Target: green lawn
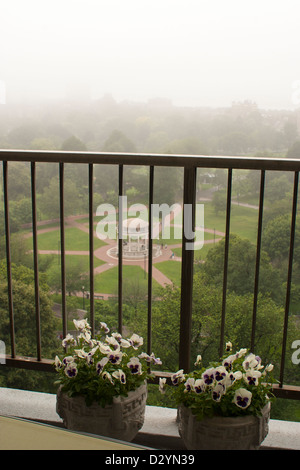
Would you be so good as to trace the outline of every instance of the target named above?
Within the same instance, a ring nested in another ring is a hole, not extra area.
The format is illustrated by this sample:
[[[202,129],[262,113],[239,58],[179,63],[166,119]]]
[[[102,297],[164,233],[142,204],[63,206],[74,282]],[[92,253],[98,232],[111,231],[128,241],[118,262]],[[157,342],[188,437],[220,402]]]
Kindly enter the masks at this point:
[[[247,238],[252,242],[256,242],[258,215],[258,210],[234,204],[232,204],[231,209],[230,228],[232,233],[235,233],[243,238]],[[225,233],[226,221],[226,211],[216,214],[213,206],[211,202],[204,202],[204,228],[214,230]],[[174,220],[174,224],[182,223],[182,214],[178,214]],[[200,218],[199,214],[202,209],[198,205],[196,213],[196,225]],[[213,234],[206,234],[204,239],[214,238]]]
[[[239,235],[240,237],[249,239],[252,243],[256,243],[257,235],[257,231],[258,213],[257,209],[249,208],[233,204],[231,208],[230,232]],[[206,202],[204,205],[204,227],[208,229],[214,230],[225,233],[226,216],[225,212],[217,215],[215,214],[215,210],[210,202]],[[200,249],[195,251],[194,255],[196,260],[205,260],[207,253],[215,244],[207,244]],[[217,234],[209,234],[205,231],[205,240],[216,238],[216,239],[221,237]],[[181,248],[174,248],[173,250],[176,256],[181,256]],[[175,223],[181,223],[181,215],[179,214],[174,220]]]
[[[166,261],[158,263],[155,263],[155,267],[159,270],[166,276],[178,287],[180,287],[181,283],[181,262],[175,261],[169,260],[171,261]]]
[[[83,272],[89,272],[89,256],[87,255],[66,255],[66,261],[69,267],[73,265],[76,266],[79,264],[83,267]],[[60,255],[50,254],[39,254],[39,260],[43,261],[43,259],[52,257],[52,263],[50,264],[56,263],[60,265],[61,261],[60,259]],[[104,261],[103,261],[98,258],[94,256],[94,267],[100,266],[100,265],[104,264]]]
[[[114,267],[106,271],[95,276],[94,283],[94,291],[100,293],[117,294],[118,290],[118,267]],[[143,289],[144,289],[147,294],[148,277],[140,266],[133,266],[123,265],[123,283],[128,284],[138,281]],[[160,286],[153,278],[153,291],[157,290]]]
[[[75,227],[65,228],[65,249],[68,251],[89,251],[89,237],[88,233],[86,233]],[[60,229],[44,233],[38,235],[38,250],[60,250]],[[95,236],[94,238],[94,248],[96,249],[106,244]],[[32,241],[33,240],[28,239],[31,247]]]
[[[252,242],[256,242],[257,233],[258,211],[259,210],[232,204],[231,208],[230,227],[230,232],[238,235],[243,238],[248,238]],[[226,212],[216,214],[212,203],[208,202],[204,204],[204,227],[210,229],[225,233],[226,219]]]
[[[231,208],[231,233],[235,233],[243,238],[248,238],[251,242],[256,243],[258,210],[244,207],[233,204]],[[89,251],[89,235],[75,227],[67,227],[65,230],[65,246],[67,251]],[[118,268],[115,267],[95,276],[95,292],[117,294],[118,286]],[[216,214],[211,202],[204,203],[204,227],[216,231],[225,232],[225,228],[226,216],[225,212]],[[181,280],[181,263],[172,260],[159,263],[155,263],[155,267],[173,281],[175,285],[180,286]],[[41,250],[60,250],[60,231],[58,229],[53,231],[38,235],[38,248]],[[141,267],[137,266],[123,266],[123,281],[129,283],[138,280],[147,292],[147,277]],[[170,226],[170,238],[155,240],[156,243],[161,243],[169,245],[181,243],[181,229]],[[194,252],[195,260],[204,260],[208,252],[215,244],[206,244],[201,249]],[[72,260],[76,264],[84,260],[84,270],[88,273],[89,267],[88,256],[78,256],[72,255]],[[220,235],[212,233],[205,232],[204,236],[206,240],[220,237]],[[95,237],[94,242],[95,249],[104,245],[104,242]],[[180,214],[172,221],[176,224],[182,223],[182,214]],[[174,254],[181,257],[181,248],[173,248]],[[94,263],[95,267],[102,264],[101,260],[94,258]],[[159,288],[157,282],[153,279],[153,290]],[[29,238],[30,250],[33,241]],[[196,217],[196,222],[200,219]]]

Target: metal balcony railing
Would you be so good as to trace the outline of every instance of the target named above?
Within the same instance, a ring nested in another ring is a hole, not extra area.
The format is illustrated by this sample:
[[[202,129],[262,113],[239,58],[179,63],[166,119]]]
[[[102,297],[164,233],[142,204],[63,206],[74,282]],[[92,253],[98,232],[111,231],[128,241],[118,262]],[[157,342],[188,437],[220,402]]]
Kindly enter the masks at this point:
[[[219,351],[221,356],[224,349],[224,334],[226,307],[228,260],[232,190],[232,176],[234,170],[254,170],[260,173],[260,189],[257,236],[255,279],[253,297],[253,307],[251,341],[251,348],[255,342],[256,321],[264,200],[265,174],[269,171],[284,171],[294,173],[293,199],[291,219],[290,243],[286,293],[284,323],[282,327],[282,346],[279,385],[274,387],[275,395],[284,398],[300,399],[300,387],[284,385],[284,374],[290,302],[298,191],[300,161],[291,159],[250,158],[244,157],[163,155],[73,152],[43,151],[0,150],[0,159],[3,163],[3,192],[6,247],[8,298],[10,326],[11,354],[6,356],[6,366],[47,371],[52,371],[53,359],[42,358],[39,295],[39,278],[37,232],[36,173],[36,164],[40,162],[50,162],[59,164],[60,218],[62,317],[63,335],[67,335],[66,280],[64,212],[64,176],[65,164],[72,163],[88,166],[89,220],[89,262],[90,284],[90,321],[93,333],[95,328],[94,313],[94,274],[93,206],[94,165],[117,165],[119,173],[118,195],[123,196],[123,170],[126,165],[149,166],[149,233],[152,233],[153,217],[151,208],[153,203],[154,171],[155,167],[182,167],[184,172],[183,191],[183,207],[192,206],[192,223],[194,228],[196,200],[196,177],[198,168],[214,168],[227,170],[227,192],[225,246],[223,280],[223,294]],[[9,203],[8,190],[8,168],[11,162],[31,162],[31,184],[33,251],[35,281],[36,345],[36,358],[25,358],[17,355],[15,346],[14,305],[12,282]],[[190,365],[190,353],[192,314],[194,251],[186,249],[186,242],[190,242],[185,235],[185,217],[183,217],[182,246],[180,328],[179,367],[188,372]],[[152,335],[152,240],[149,239],[148,274],[148,332],[147,343],[148,353],[151,354]],[[122,268],[123,252],[123,242],[119,237],[118,244],[119,251],[118,274],[118,329],[122,332],[123,321],[122,302],[123,272]]]

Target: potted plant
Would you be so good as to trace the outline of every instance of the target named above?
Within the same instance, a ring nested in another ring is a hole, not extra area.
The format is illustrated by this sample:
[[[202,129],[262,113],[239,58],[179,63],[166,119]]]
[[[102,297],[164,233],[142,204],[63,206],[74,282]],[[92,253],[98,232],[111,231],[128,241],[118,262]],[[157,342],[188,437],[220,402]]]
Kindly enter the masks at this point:
[[[92,339],[90,326],[86,320],[73,320],[77,332],[75,336],[68,334],[62,342],[65,352],[61,357],[56,356],[54,365],[59,377],[56,382],[59,386],[57,393],[57,411],[68,429],[90,433],[128,441],[132,441],[143,424],[147,394],[146,379],[151,376],[149,369],[150,364],[162,364],[159,359],[140,351],[144,339],[135,333],[125,340],[119,333],[111,333],[105,322],[101,322],[99,332]]]
[[[268,433],[268,425],[270,414],[270,404],[273,399],[272,388],[273,379],[270,375],[274,365],[263,366],[259,357],[245,349],[241,349],[234,354],[231,353],[232,343],[226,343],[226,353],[219,362],[210,363],[208,367],[202,367],[202,359],[199,355],[195,363],[196,369],[190,373],[184,374],[182,369],[173,375],[171,388],[178,406],[178,420],[179,432],[188,450],[209,449],[220,450],[257,449]],[[165,393],[167,387],[166,379],[160,379],[160,392]]]

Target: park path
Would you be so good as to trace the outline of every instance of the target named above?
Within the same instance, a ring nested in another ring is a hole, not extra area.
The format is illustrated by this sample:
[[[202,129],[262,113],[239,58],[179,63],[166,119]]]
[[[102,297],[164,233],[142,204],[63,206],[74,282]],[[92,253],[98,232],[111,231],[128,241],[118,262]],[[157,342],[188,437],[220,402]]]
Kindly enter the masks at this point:
[[[153,259],[152,270],[152,277],[162,286],[173,285],[172,281],[157,268],[154,264],[166,261],[180,262],[182,258],[177,256],[172,252],[173,248],[178,248],[182,246],[182,244],[178,244],[170,245],[163,247],[161,255]],[[94,268],[94,275],[99,274],[118,266],[118,259],[112,257],[107,253],[109,248],[116,245],[116,240],[107,239],[105,245],[94,250],[94,256],[105,263]],[[65,219],[65,227],[74,227],[88,234],[89,232],[89,228],[87,223],[82,223],[78,220],[80,216],[70,217]],[[123,265],[138,265],[148,273],[148,261],[143,260],[131,260],[123,259]],[[172,226],[182,228],[182,224],[174,224],[173,220],[181,210],[178,206],[165,221],[165,227]],[[89,255],[89,251],[72,250],[68,250],[64,252],[68,255],[80,255],[85,256]],[[37,230],[37,234],[40,234],[57,230],[60,225],[47,228],[41,228]],[[59,254],[60,250],[39,250],[39,254]],[[223,237],[225,233],[209,229],[201,229],[207,232],[213,234]],[[154,231],[154,238],[158,235],[162,229],[161,224],[156,224]],[[95,296],[99,296],[103,298],[108,298],[112,294],[95,293]],[[206,244],[218,242],[221,238],[216,239],[206,240],[203,242]],[[24,235],[27,238],[33,235],[31,232]],[[40,227],[46,223],[44,222],[43,224],[39,224]]]

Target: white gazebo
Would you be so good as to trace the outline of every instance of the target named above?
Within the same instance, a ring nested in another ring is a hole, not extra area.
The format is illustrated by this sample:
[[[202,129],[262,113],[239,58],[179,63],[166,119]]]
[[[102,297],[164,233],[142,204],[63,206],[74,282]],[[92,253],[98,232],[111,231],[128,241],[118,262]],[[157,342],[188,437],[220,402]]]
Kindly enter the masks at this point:
[[[148,255],[149,239],[149,235],[148,222],[140,218],[128,218],[123,221],[122,226],[122,232],[123,258],[131,260],[136,259],[145,259]],[[109,250],[109,255],[113,257],[118,257],[118,244],[117,246]],[[153,256],[156,257],[161,254],[159,246],[155,245],[153,248]]]

